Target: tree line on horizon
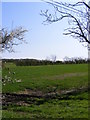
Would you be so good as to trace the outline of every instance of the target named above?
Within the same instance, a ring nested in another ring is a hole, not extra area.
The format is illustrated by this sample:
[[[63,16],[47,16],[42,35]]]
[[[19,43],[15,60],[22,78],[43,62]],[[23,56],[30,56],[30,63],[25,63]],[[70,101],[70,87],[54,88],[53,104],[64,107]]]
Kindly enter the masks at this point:
[[[56,60],[58,61],[45,60],[31,59],[2,59],[2,62],[3,64],[8,63],[13,63],[17,66],[32,66],[45,65],[53,65],[66,64],[78,64],[89,63],[90,60],[87,58],[73,58],[69,59],[64,59],[64,61],[62,61]]]

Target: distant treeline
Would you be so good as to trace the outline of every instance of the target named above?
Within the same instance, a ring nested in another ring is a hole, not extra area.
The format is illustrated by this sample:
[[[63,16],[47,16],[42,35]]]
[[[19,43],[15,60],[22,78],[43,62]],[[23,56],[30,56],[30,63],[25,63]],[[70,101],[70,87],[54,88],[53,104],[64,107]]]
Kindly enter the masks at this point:
[[[89,63],[90,60],[88,59],[79,58],[75,58],[75,59],[66,60],[62,61],[55,61],[55,62],[48,60],[44,60],[30,59],[3,59],[2,61],[3,63],[7,62],[11,62],[15,64],[17,65],[15,66],[32,66],[45,65],[52,65],[65,64],[78,64]]]

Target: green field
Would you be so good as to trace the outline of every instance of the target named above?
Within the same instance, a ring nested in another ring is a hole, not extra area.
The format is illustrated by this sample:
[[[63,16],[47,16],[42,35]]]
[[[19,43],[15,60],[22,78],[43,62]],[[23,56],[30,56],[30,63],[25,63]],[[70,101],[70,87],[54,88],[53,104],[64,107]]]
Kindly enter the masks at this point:
[[[52,118],[88,118],[88,94],[87,90],[88,86],[88,64],[74,64],[56,65],[36,66],[15,66],[15,65],[11,63],[7,63],[3,69],[2,71],[3,75],[3,77],[7,81],[4,86],[3,84],[3,90],[2,88],[3,94],[9,93],[11,96],[14,94],[17,96],[16,99],[13,97],[10,104],[7,106],[3,105],[3,118]]]

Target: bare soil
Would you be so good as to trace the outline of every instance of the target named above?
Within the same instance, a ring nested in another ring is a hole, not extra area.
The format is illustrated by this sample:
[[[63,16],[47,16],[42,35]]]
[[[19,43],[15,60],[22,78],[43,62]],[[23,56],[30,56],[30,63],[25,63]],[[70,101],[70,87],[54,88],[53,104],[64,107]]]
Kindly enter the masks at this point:
[[[78,93],[88,91],[88,88],[81,87],[83,88],[68,90],[64,90],[56,92],[44,93],[41,91],[34,91],[29,89],[25,89],[25,91],[22,91],[18,93],[10,93],[2,94],[2,104],[5,106],[12,104],[21,105],[19,106],[23,105],[26,106],[31,104],[37,101],[34,99],[39,98],[40,99],[41,98],[45,99],[44,100],[42,103],[47,100],[50,99],[56,99],[54,98],[62,99],[68,99],[69,94],[70,95],[74,95]],[[65,97],[63,98],[62,95],[66,95],[66,98]]]

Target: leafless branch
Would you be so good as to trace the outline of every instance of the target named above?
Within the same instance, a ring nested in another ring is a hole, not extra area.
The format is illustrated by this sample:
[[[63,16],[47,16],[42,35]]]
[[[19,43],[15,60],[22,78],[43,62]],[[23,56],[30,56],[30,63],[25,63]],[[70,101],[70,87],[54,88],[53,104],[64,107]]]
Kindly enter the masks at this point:
[[[27,30],[22,28],[23,27],[19,27],[14,29],[10,31],[8,31],[8,30],[4,28],[0,30],[0,44],[2,47],[2,52],[4,50],[8,50],[9,52],[13,52],[14,51],[13,48],[14,45],[18,45],[22,43],[23,42],[25,42],[24,38],[24,34],[28,31]]]
[[[41,10],[41,15],[45,17],[47,19],[44,22],[48,24],[55,23],[53,22],[61,21],[63,19],[68,18],[68,22],[69,26],[67,29],[64,29],[68,32],[64,33],[64,35],[70,35],[75,38],[78,39],[76,38],[80,39],[80,42],[85,42],[89,44],[90,44],[90,41],[88,39],[88,35],[90,32],[90,28],[88,28],[88,24],[90,24],[90,19],[89,21],[90,16],[89,9],[90,11],[90,7],[87,3],[83,2],[78,2],[74,4],[65,3],[61,2],[57,2],[52,0],[47,1],[49,2],[45,1],[45,2],[49,4],[54,8],[55,12],[52,14],[48,11],[50,10],[42,11]]]

